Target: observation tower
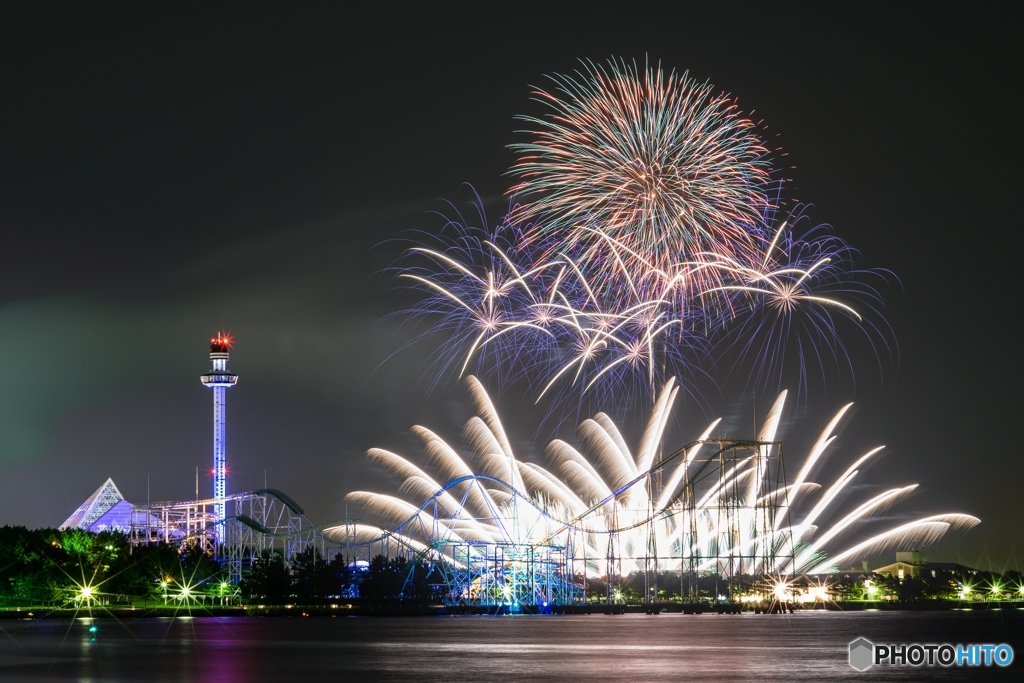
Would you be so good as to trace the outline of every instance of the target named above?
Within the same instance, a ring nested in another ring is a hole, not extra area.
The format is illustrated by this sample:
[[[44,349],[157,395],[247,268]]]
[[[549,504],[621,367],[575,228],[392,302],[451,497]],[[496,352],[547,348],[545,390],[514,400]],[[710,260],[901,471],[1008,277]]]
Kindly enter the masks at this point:
[[[211,342],[210,353],[211,369],[201,376],[201,382],[206,386],[214,388],[214,487],[213,496],[215,500],[214,511],[217,523],[222,523],[225,518],[226,472],[226,440],[225,395],[226,389],[236,384],[238,376],[228,371],[227,366],[231,341],[230,336],[220,332]],[[214,534],[219,542],[223,542],[224,538],[223,526],[218,526]]]

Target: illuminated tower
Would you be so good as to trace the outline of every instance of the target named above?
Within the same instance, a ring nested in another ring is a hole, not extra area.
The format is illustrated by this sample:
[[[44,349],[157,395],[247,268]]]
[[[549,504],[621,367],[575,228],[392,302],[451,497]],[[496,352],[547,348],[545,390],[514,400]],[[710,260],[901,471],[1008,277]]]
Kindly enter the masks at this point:
[[[211,342],[210,358],[212,366],[210,370],[201,376],[202,383],[206,386],[212,387],[214,392],[214,483],[215,515],[218,522],[225,519],[226,473],[226,441],[225,396],[226,389],[236,384],[238,377],[227,369],[231,337],[221,332]],[[223,541],[223,527],[218,527],[216,534],[218,541]]]

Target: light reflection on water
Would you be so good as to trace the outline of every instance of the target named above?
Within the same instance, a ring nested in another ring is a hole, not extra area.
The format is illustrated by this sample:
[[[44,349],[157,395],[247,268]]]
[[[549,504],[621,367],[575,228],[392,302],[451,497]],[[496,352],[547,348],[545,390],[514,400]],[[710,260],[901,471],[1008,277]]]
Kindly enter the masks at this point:
[[[995,612],[875,612],[843,613],[807,612],[790,615],[595,615],[528,617],[291,618],[163,618],[75,620],[0,621],[0,681],[237,681],[326,679],[330,680],[531,681],[658,681],[965,680],[1021,680],[1024,663],[1024,610]],[[1012,669],[879,668],[858,673],[847,665],[847,644],[860,636],[883,643],[1004,642],[1013,645],[1017,659]],[[98,633],[88,633],[94,622]]]

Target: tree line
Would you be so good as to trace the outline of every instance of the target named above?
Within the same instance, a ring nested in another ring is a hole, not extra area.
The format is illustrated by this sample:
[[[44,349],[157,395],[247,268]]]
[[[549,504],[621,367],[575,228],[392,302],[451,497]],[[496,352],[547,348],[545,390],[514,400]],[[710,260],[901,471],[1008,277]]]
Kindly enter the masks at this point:
[[[248,604],[281,604],[289,602],[312,605],[347,600],[358,600],[364,603],[386,603],[399,601],[425,604],[437,599],[440,576],[429,564],[422,562],[410,562],[403,557],[391,558],[379,554],[366,564],[353,566],[340,554],[328,561],[314,548],[310,547],[295,556],[289,565],[279,552],[265,550],[255,558],[239,584],[240,597]]]
[[[238,587],[228,584],[226,568],[211,552],[195,544],[177,545],[160,543],[132,546],[125,534],[115,531],[94,533],[77,529],[63,530],[0,526],[0,606],[69,606],[86,600],[91,604],[128,604],[147,599],[168,602],[215,597],[223,602],[276,605],[290,603],[314,605],[349,600],[373,603],[404,602],[427,603],[438,598],[438,586],[444,578],[428,563],[377,555],[369,563],[351,564],[340,554],[327,560],[312,546],[297,554],[289,564],[278,550],[263,550],[243,572]]]
[[[26,604],[60,606],[83,598],[106,603],[129,602],[132,598],[166,594],[187,587],[219,586],[223,579],[222,568],[210,555],[195,546],[177,547],[161,543],[132,547],[123,533],[112,531],[94,533],[78,529],[57,530],[52,528],[31,530],[22,527],[0,526],[0,604],[15,605]]]

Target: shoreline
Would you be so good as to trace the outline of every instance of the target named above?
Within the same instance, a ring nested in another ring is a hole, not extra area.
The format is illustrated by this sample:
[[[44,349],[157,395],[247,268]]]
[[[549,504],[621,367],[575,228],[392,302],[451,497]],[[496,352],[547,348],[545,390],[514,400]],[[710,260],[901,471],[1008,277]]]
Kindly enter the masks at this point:
[[[216,617],[292,617],[297,618],[316,617],[463,616],[540,616],[645,614],[653,616],[664,613],[725,615],[745,613],[769,616],[785,613],[816,612],[861,612],[865,611],[914,612],[968,611],[977,612],[1024,610],[1024,600],[973,603],[957,601],[931,601],[915,603],[862,602],[820,603],[813,606],[795,605],[771,611],[734,604],[717,605],[668,603],[615,605],[587,605],[553,606],[546,608],[524,607],[513,613],[508,606],[451,606],[410,604],[378,605],[360,605],[353,603],[342,603],[331,605],[272,605],[205,607],[174,606],[140,607],[127,606],[83,608],[0,608],[0,620],[24,620],[82,618],[108,618],[123,619],[185,617],[197,618]]]

